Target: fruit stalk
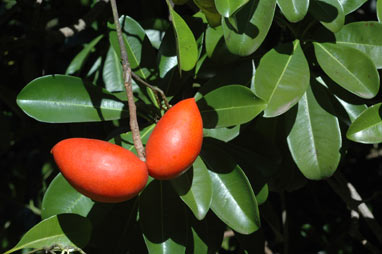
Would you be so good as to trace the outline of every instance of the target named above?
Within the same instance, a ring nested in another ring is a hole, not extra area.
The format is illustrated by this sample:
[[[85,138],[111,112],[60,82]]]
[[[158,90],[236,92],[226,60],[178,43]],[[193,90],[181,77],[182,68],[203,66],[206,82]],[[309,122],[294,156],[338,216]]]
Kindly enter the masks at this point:
[[[123,72],[124,85],[126,89],[127,97],[128,101],[129,113],[130,120],[129,121],[132,134],[133,138],[134,145],[136,149],[139,160],[145,161],[145,154],[143,145],[140,136],[139,127],[137,119],[136,108],[132,88],[132,73],[129,62],[125,46],[123,39],[121,28],[119,21],[119,16],[117,6],[115,0],[111,0],[111,5],[113,14],[114,22],[116,26],[117,34],[121,53]]]

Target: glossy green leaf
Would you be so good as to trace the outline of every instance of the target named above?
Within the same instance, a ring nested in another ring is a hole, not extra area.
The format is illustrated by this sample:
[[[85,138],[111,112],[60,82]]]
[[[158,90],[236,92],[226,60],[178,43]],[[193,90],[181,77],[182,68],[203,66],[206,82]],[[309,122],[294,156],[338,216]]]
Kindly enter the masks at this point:
[[[264,111],[264,117],[274,117],[283,114],[296,104],[304,93],[309,85],[310,73],[309,66],[298,40],[297,40],[292,44],[284,44],[273,49],[263,56],[256,71],[255,80],[255,94],[268,103],[267,107]]]
[[[166,30],[171,26],[170,22],[166,19],[162,18],[154,18],[152,19],[147,19],[140,22],[140,23],[145,30],[145,32],[154,48],[159,49],[159,47],[163,39]]]
[[[198,59],[198,55],[199,55],[196,41],[193,33],[187,24],[179,14],[175,12],[171,7],[170,12],[174,29],[176,35],[177,49],[177,54],[179,66],[180,70],[188,71],[192,70],[195,66]]]
[[[205,16],[209,25],[212,27],[216,27],[220,25],[221,23],[221,16],[218,12],[215,5],[215,1],[213,0],[194,0],[194,2],[199,8]]]
[[[212,57],[214,52],[218,45],[219,41],[221,41],[222,38],[223,40],[223,31],[221,26],[215,28],[209,27],[206,30],[205,46],[208,57],[210,58]]]
[[[209,137],[217,139],[223,141],[227,142],[237,137],[240,133],[240,125],[235,126],[230,128],[225,128],[203,129],[203,133],[204,137]]]
[[[155,60],[153,57],[155,54],[155,52],[151,45],[150,41],[146,34],[144,29],[140,25],[139,23],[132,18],[128,16],[121,16],[119,20],[121,24],[121,26],[123,33],[124,45],[125,43],[129,63],[132,70],[143,79],[147,79],[151,73],[150,68],[154,67]],[[121,56],[118,40],[117,33],[115,29],[115,24],[109,25],[110,29],[109,36],[110,42],[113,47],[115,52],[120,60]]]
[[[222,22],[223,31],[226,44],[229,50],[234,54],[242,56],[247,56],[256,51],[264,40],[271,26],[276,6],[276,0],[251,0],[246,4],[234,15],[230,18],[224,18]]]
[[[345,20],[345,14],[342,6],[338,0],[311,0],[309,8],[309,12],[328,29],[333,32],[337,32],[344,26]]]
[[[365,104],[362,104],[358,105],[349,103],[339,98],[337,98],[347,113],[351,122],[352,122],[364,111],[368,108]]]
[[[382,23],[382,0],[377,0],[377,4],[376,9],[377,13],[377,17],[380,23],[381,21]]]
[[[310,0],[297,0],[299,1],[291,0],[277,0],[277,3],[281,10],[283,14],[287,19],[289,21],[294,23],[300,21],[304,18],[308,11],[309,5]]]
[[[123,73],[121,61],[118,55],[115,51],[113,47],[110,47],[107,53],[106,58],[104,63],[102,75],[106,90],[110,92],[117,92],[124,91],[124,86]]]
[[[260,220],[257,201],[248,179],[240,167],[232,158],[229,154],[207,140],[205,140],[201,155],[209,170],[213,188],[213,194],[211,206],[212,211],[225,223],[234,230],[243,234],[249,234],[257,230],[260,226]]]
[[[264,203],[265,203],[268,198],[269,192],[268,184],[265,184],[256,195],[256,200],[257,198],[258,205],[260,205]]]
[[[336,170],[340,160],[341,134],[338,119],[323,109],[317,101],[311,88],[309,88],[299,102],[297,115],[290,133],[287,138],[289,149],[296,164],[305,177],[312,180],[320,180],[331,176]],[[324,100],[325,98],[320,98]]]
[[[112,94],[103,89],[90,84],[86,84],[82,79],[76,77],[61,75],[48,75],[36,79],[27,84],[17,96],[17,103],[27,115],[39,121],[55,123],[76,122],[89,122],[122,119],[124,117],[128,117],[128,110],[123,102],[118,99]]]
[[[216,7],[218,12],[224,17],[228,18],[230,17],[237,11],[246,4],[250,0],[215,0]]]
[[[382,143],[382,104],[378,103],[370,107],[359,115],[350,126],[346,134],[347,138],[351,140],[356,142],[369,144]]]
[[[336,43],[340,46],[348,46],[359,50],[363,52],[372,59],[375,64],[377,68],[382,68],[382,56],[381,58],[382,50],[382,24],[375,21],[364,21],[360,22],[355,22],[347,24],[342,28],[339,32],[335,33]]]
[[[91,52],[97,44],[103,37],[103,35],[100,35],[94,39],[89,43],[85,45],[83,49],[75,56],[69,65],[67,69],[65,74],[69,75],[75,73],[81,69],[84,63]]]
[[[346,14],[348,14],[356,10],[368,0],[339,0],[339,1],[343,7],[345,15]]]
[[[86,217],[94,205],[94,201],[75,190],[63,176],[60,172],[52,181],[49,186],[44,195],[42,203],[41,216],[43,220],[54,215],[66,213],[71,213],[80,215]]]
[[[67,249],[67,250],[85,247],[90,239],[91,229],[91,223],[85,218],[76,214],[60,214],[49,218],[42,221],[29,230],[21,239],[15,247],[3,254],[11,253],[24,248],[42,249],[45,247],[52,247],[57,245],[61,249]]]
[[[354,94],[362,98],[367,98],[365,99],[373,98],[377,93],[379,89],[379,76],[375,65],[369,57],[368,57],[362,52],[356,49],[330,43],[314,43],[314,48],[317,60],[320,66],[331,79],[344,88]]]
[[[140,197],[139,216],[139,220],[146,245],[148,249],[149,253],[161,254],[184,253],[186,248],[186,244],[188,232],[186,225],[186,216],[184,207],[178,196],[171,187],[170,183],[167,181],[160,181],[154,180],[145,188]]]
[[[202,220],[206,215],[209,209],[212,198],[212,190],[210,177],[207,169],[204,163],[199,156],[193,164],[192,168],[185,173],[175,179],[171,180],[172,185],[183,201],[187,205],[198,220]]]
[[[245,123],[255,118],[258,114],[262,112],[266,105],[262,100],[257,98],[249,88],[238,85],[231,85],[227,86],[223,86],[208,93],[197,102],[203,119],[204,128],[226,127]]]

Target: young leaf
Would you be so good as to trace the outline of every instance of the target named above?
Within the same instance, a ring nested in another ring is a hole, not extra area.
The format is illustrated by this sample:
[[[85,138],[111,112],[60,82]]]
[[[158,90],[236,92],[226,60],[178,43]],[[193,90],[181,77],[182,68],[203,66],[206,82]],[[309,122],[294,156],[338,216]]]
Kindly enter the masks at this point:
[[[287,138],[289,149],[296,164],[305,177],[312,180],[320,180],[331,176],[336,170],[340,160],[341,134],[338,119],[323,109],[317,101],[311,88],[309,88],[299,102],[297,116],[290,133]]]
[[[382,58],[380,57],[382,53],[382,24],[375,21],[364,21],[360,22],[355,22],[347,24],[342,28],[339,32],[335,33],[336,43],[341,46],[348,46],[359,50],[363,52],[372,59],[375,64],[377,68],[382,68]]]
[[[100,35],[94,39],[89,43],[85,45],[85,46],[73,59],[67,68],[65,74],[69,75],[75,73],[80,70],[87,58],[91,52],[97,44],[103,37],[103,35]]]
[[[344,11],[342,6],[339,2],[339,0],[311,0],[309,8],[309,12],[328,29],[333,32],[339,31],[343,26],[345,22],[345,16]]]
[[[169,182],[165,181],[160,181],[154,180],[145,188],[140,197],[139,216],[139,220],[146,245],[150,253],[162,254],[185,253],[187,237],[189,230],[186,225],[185,215],[185,210],[181,201],[171,187]]]
[[[170,181],[175,190],[183,201],[191,210],[195,216],[198,220],[202,220],[206,215],[209,209],[212,197],[212,190],[210,177],[207,169],[203,161],[198,157],[191,168],[187,172],[180,176]]]
[[[382,104],[378,103],[370,107],[359,115],[350,126],[346,134],[347,138],[353,141],[361,143],[371,144],[382,143]]]
[[[304,18],[307,13],[309,6],[309,0],[301,0],[297,1],[291,0],[277,0],[277,3],[281,10],[281,11],[287,19],[289,21],[294,23],[300,21]]]
[[[304,93],[309,85],[310,72],[308,64],[298,40],[297,40],[292,44],[284,44],[273,49],[263,56],[256,71],[255,80],[255,94],[268,103],[267,107],[264,111],[264,117],[274,117],[283,114],[296,104]]]
[[[346,15],[356,10],[368,0],[339,0],[339,1],[343,7],[345,15]]]
[[[222,24],[225,41],[228,48],[233,54],[244,56],[250,55],[257,50],[266,37],[272,23],[276,5],[276,0],[251,0],[246,4],[236,13],[232,17],[223,19]]]
[[[228,18],[230,17],[243,6],[248,2],[250,1],[248,0],[233,0],[235,1],[229,0],[215,0],[216,7],[218,12],[224,17]]]
[[[128,110],[125,106],[125,104],[112,94],[101,88],[93,85],[85,84],[83,80],[76,77],[61,75],[48,75],[36,79],[27,84],[17,96],[17,103],[24,112],[31,117],[39,121],[54,123],[79,122],[88,122],[112,120],[120,119],[128,116]]]
[[[194,35],[191,30],[181,16],[172,9],[174,8],[170,8],[170,13],[172,18],[172,22],[176,36],[177,45],[178,59],[179,66],[181,70],[188,71],[192,70],[195,66],[198,59],[198,55],[199,55],[196,41]]]
[[[39,249],[57,246],[61,249],[71,249],[82,248],[86,246],[90,239],[91,227],[90,221],[88,219],[76,214],[61,214],[53,216],[42,221],[29,230],[22,238],[14,248],[4,253],[5,254],[11,253],[24,248],[30,248]]]
[[[374,63],[362,52],[356,49],[344,46],[342,46],[330,43],[314,43],[315,55],[320,66],[331,79],[344,88],[354,94],[362,98],[369,99],[374,97],[377,93],[379,89],[379,76]]]
[[[42,203],[41,216],[43,220],[54,215],[66,213],[71,213],[80,215],[86,217],[94,205],[94,201],[75,190],[68,182],[60,172],[52,181],[49,186],[44,195]]]
[[[121,62],[121,60],[118,55],[115,51],[113,47],[110,46],[106,56],[106,58],[104,63],[102,75],[106,90],[110,92],[117,92],[124,91],[124,87],[123,72]]]
[[[258,114],[262,112],[266,105],[262,100],[257,98],[249,88],[239,85],[231,85],[227,86],[223,86],[208,93],[203,97],[197,101],[203,120],[204,128],[226,127],[245,123],[255,118]]]
[[[257,230],[260,226],[260,220],[257,201],[248,179],[240,167],[232,158],[229,154],[210,142],[206,139],[202,150],[201,155],[209,170],[213,188],[213,193],[211,207],[212,210],[220,219],[234,230],[243,234],[249,234]]]

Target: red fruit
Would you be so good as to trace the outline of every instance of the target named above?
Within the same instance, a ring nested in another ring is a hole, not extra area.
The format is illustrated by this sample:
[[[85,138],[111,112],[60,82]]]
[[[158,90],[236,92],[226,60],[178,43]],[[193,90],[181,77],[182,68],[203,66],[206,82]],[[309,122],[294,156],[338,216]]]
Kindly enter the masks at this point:
[[[159,179],[171,179],[185,172],[190,167],[197,157],[201,149],[203,138],[203,124],[200,112],[194,98],[181,101],[168,110],[158,122],[147,142],[146,147],[146,163],[150,176]]]
[[[148,172],[145,163],[138,158],[135,154],[128,150],[117,145],[101,140],[81,138],[69,138],[61,141],[54,146],[51,151],[57,164],[63,175],[76,190],[96,201],[110,203],[121,202],[129,199],[135,196],[145,187],[148,177]]]

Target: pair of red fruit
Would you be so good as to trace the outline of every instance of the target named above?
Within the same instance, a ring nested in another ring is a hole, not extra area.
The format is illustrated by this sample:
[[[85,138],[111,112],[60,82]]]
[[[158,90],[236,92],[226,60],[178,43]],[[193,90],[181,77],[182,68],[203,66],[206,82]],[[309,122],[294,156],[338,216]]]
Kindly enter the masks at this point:
[[[145,187],[149,175],[156,179],[165,180],[174,178],[185,172],[192,164],[200,153],[203,137],[203,127],[201,115],[194,99],[192,98],[180,101],[166,112],[156,125],[146,145],[146,162],[141,161],[134,153],[120,146],[101,140],[81,138],[73,138],[62,140],[53,147],[51,151],[55,161],[63,175],[76,190],[96,201],[112,203],[125,201],[135,196]]]

